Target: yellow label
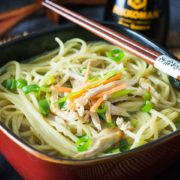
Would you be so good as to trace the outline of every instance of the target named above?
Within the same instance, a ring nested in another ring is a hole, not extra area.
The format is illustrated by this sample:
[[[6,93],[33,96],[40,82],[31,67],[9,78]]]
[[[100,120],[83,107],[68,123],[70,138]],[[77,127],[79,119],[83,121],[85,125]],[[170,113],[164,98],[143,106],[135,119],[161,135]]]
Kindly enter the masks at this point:
[[[122,16],[127,18],[136,19],[140,19],[144,20],[155,19],[159,17],[159,11],[155,10],[157,11],[136,11],[127,9],[121,8],[116,5],[115,5],[113,9],[113,13],[119,15],[117,16]]]
[[[135,30],[141,30],[139,31],[144,30],[150,30],[150,28],[151,28],[149,24],[142,24],[141,22],[138,24],[136,24],[132,21],[134,20],[129,20],[121,18],[120,18],[118,22],[120,24],[127,27],[132,29]]]
[[[121,0],[120,0],[118,1],[117,2],[115,6],[114,4],[113,11],[114,15],[118,16],[118,23],[134,30],[143,31],[145,30],[146,31],[150,30],[152,26],[152,22],[160,17],[160,10],[156,9],[156,10],[148,8],[148,0],[127,0],[127,4],[122,5]],[[150,1],[152,0],[149,0]]]
[[[128,2],[127,2],[129,6],[136,10],[142,9],[143,8],[147,6],[147,0],[128,0]]]

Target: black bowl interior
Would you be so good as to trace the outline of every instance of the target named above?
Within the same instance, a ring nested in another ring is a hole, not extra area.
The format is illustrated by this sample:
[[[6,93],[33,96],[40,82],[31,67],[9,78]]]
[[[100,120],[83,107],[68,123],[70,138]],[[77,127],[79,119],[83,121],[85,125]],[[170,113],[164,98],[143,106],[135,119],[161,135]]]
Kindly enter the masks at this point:
[[[58,46],[54,39],[55,37],[59,37],[64,41],[76,37],[81,38],[87,41],[102,40],[96,36],[85,30],[79,27],[72,24],[68,24],[66,25],[60,26],[57,28],[48,30],[48,31],[41,32],[29,35],[29,36],[16,40],[13,41],[0,46],[0,65],[2,65],[10,60],[15,60],[19,61],[28,59],[34,56],[40,55],[40,54],[54,49],[58,47]],[[105,25],[115,30],[144,45],[145,46],[150,47],[155,50],[163,54],[167,54],[171,56],[168,52],[164,50],[157,45],[153,43],[149,40],[135,32],[122,27],[116,24],[105,22],[107,23],[102,23]]]
[[[81,38],[87,41],[103,40],[85,30],[75,25],[71,24],[67,24],[54,29],[51,29],[47,31],[32,34],[26,37],[21,38],[5,44],[0,46],[0,66],[1,66],[11,60],[23,61],[29,59],[33,57],[52,50],[58,47],[58,46],[54,39],[55,37],[59,37],[64,41],[68,40],[72,38]],[[167,54],[165,55],[174,56],[170,54],[170,53],[151,41],[135,32],[122,27],[116,24],[105,22],[107,23],[102,23],[109,27],[138,42],[147,47],[149,47],[162,54]],[[180,130],[177,131],[152,142],[132,150],[119,154],[110,156],[115,158],[119,156],[127,155],[131,152],[132,153],[136,151],[141,151],[154,145],[158,143],[162,143],[167,140],[180,135]],[[22,142],[19,138],[14,135],[0,122],[0,124],[3,128]],[[90,160],[95,161],[98,159],[105,159],[109,158],[108,156],[106,157],[97,158],[93,158]],[[29,146],[28,144],[24,143],[30,148],[36,150],[34,151],[39,152],[39,151]],[[70,160],[71,159],[52,157],[58,159]],[[85,160],[78,160],[79,162],[83,162]]]

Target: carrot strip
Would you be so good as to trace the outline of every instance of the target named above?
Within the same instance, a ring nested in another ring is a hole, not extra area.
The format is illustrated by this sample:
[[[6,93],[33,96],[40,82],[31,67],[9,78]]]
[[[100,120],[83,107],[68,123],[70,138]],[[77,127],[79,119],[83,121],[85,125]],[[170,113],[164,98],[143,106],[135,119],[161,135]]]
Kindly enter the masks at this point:
[[[94,103],[92,107],[90,109],[91,112],[96,112],[96,111],[103,101],[104,101],[102,97],[100,98],[95,102],[97,103]]]
[[[122,76],[122,74],[120,73],[116,75],[111,78],[104,81],[100,83],[94,84],[88,84],[87,82],[83,84],[79,87],[79,91],[81,91],[76,97],[76,95],[71,98],[74,99],[75,99],[81,96],[86,92],[88,91],[86,90],[97,87],[102,84],[107,84],[113,81],[120,79]],[[87,87],[86,85],[87,83]]]
[[[119,74],[118,74],[107,80],[102,83],[103,85],[104,83],[104,85],[116,80],[120,79],[122,75],[121,73]],[[86,89],[79,90],[82,91],[78,94],[71,97],[70,99],[73,100],[80,97],[85,93],[86,93],[88,88]],[[99,84],[97,85],[90,88],[94,88],[98,86],[99,86]],[[92,98],[94,98],[93,96]]]
[[[70,98],[71,101],[75,100],[75,99],[80,97],[85,93],[83,92],[81,93],[80,93],[71,97]]]
[[[120,74],[118,74],[107,80],[103,82],[103,84],[107,84],[113,81],[115,81],[121,78],[122,76],[121,72]]]
[[[68,110],[75,109],[76,107],[75,103],[71,101],[70,102],[68,105]]]
[[[84,95],[90,87],[90,89],[93,88],[94,88],[100,85],[100,84],[92,85],[87,83],[84,84],[83,83],[80,87],[79,93],[75,95],[72,95],[70,98],[71,101],[75,100],[75,99],[80,97]],[[118,74],[109,79],[104,81],[105,82],[101,82],[101,84],[107,84],[108,83],[112,81],[118,80],[122,75],[121,73],[119,74]],[[67,90],[69,89],[69,91],[65,91],[67,92],[71,92],[73,90],[70,88],[69,88],[65,90]],[[62,88],[60,85],[61,91],[57,91],[59,92],[63,92],[62,91],[63,86]],[[86,87],[85,84],[86,84],[88,85]],[[83,87],[82,89],[80,88]],[[71,91],[70,90],[71,89]]]
[[[59,85],[53,85],[55,86],[51,86],[51,89],[57,92],[71,92],[72,90],[72,88],[64,87],[63,87]]]
[[[118,74],[109,79],[104,81],[104,82],[101,83],[104,84],[104,85],[116,80],[120,79],[122,76],[121,72],[120,74]],[[87,85],[87,89],[83,89],[81,90],[82,92],[80,94],[76,95],[75,94],[72,98],[71,96],[71,100],[73,100],[83,95],[87,90],[88,88],[92,89],[90,88],[94,88],[100,85],[101,84],[96,84],[98,85],[88,87]],[[83,87],[85,84],[82,84]]]
[[[105,96],[103,95],[108,95],[112,94],[117,91],[124,89],[126,86],[126,85],[127,84],[124,83],[120,84],[120,85],[109,90],[104,91],[100,93],[93,97],[93,100],[95,98],[99,98]]]

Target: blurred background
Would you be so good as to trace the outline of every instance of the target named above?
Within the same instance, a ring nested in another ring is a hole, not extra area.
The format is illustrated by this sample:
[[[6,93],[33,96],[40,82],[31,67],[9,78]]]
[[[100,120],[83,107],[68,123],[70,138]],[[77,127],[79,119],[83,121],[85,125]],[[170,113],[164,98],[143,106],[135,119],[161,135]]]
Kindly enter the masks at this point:
[[[7,40],[11,40],[20,36],[44,30],[58,26],[60,26],[68,22],[54,13],[48,11],[40,6],[39,5],[42,0],[10,0],[8,1],[4,0],[0,0],[0,43],[6,42]],[[115,0],[92,0],[88,1],[80,0],[54,0],[75,11],[79,12],[84,15],[92,19],[99,21],[107,20],[118,23],[115,18],[110,18],[112,11],[112,1],[115,5]],[[168,6],[170,13],[165,10],[164,22],[165,21],[163,29],[170,33],[169,35],[165,34],[168,38],[166,42],[166,45],[171,48],[171,47],[175,48],[176,46],[180,46],[180,12],[179,10],[180,6],[180,0],[170,0]],[[163,4],[169,0],[157,0]],[[127,0],[116,0],[120,2]],[[160,22],[156,23],[156,28],[159,23]],[[164,5],[159,4],[164,8]],[[7,16],[11,14],[13,16]],[[108,11],[108,16],[106,15]],[[176,39],[176,42],[173,40]]]
[[[0,0],[0,44],[34,33],[39,32],[60,26],[70,23],[52,12],[48,11],[44,8],[40,4],[42,0]],[[156,23],[156,29],[149,32],[154,35],[157,34],[158,37],[163,34],[166,37],[160,43],[167,48],[178,57],[180,58],[180,0],[170,0],[168,4],[168,0],[149,0],[149,2],[160,2],[163,4],[155,5],[153,7],[152,3],[148,8],[143,8],[142,11],[145,11],[154,8],[162,8],[161,11],[163,10],[164,14]],[[102,21],[106,20],[118,23],[120,22],[120,18],[118,14],[113,14],[113,7],[122,5],[122,2],[124,2],[124,8],[129,8],[133,11],[132,7],[128,7],[125,3],[126,0],[113,1],[113,0],[74,0],[57,0],[57,2],[62,4],[71,9],[85,16],[98,21]],[[17,173],[10,165],[1,154],[0,156],[0,179],[18,180],[22,179]],[[165,172],[154,179],[169,179],[176,180],[180,179],[179,166],[180,168],[180,160],[177,156],[177,161]],[[154,37],[149,36],[149,38],[158,41],[155,36]],[[162,32],[155,31],[160,28],[162,28]],[[162,26],[157,29],[157,25]],[[146,33],[142,32],[146,35]]]

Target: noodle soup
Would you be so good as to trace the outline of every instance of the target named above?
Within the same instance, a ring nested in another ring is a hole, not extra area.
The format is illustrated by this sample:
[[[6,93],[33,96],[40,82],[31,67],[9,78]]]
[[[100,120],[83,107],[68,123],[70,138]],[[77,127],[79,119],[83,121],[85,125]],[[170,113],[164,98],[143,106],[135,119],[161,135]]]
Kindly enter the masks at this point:
[[[25,63],[20,63],[15,61],[11,61],[1,68],[0,83],[0,117],[2,122],[18,136],[35,148],[51,155],[63,156],[72,158],[81,159],[120,153],[147,143],[172,132],[177,130],[179,126],[180,116],[180,93],[174,90],[171,86],[167,75],[158,71],[151,65],[125,52],[113,45],[102,42],[87,43],[81,39],[72,39],[64,43],[60,39],[56,38],[56,40],[59,45],[59,49],[45,55],[33,59],[29,62]]]

